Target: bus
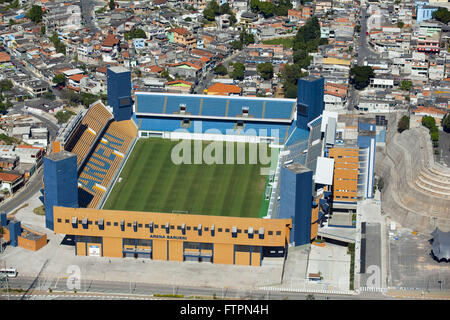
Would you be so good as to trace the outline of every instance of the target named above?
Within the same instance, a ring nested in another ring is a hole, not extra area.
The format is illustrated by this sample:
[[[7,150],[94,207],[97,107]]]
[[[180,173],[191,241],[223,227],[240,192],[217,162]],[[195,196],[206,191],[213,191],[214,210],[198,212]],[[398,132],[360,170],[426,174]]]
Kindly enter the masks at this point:
[[[0,271],[0,275],[7,275],[9,277],[16,277],[17,275],[17,270],[14,268],[1,268]]]

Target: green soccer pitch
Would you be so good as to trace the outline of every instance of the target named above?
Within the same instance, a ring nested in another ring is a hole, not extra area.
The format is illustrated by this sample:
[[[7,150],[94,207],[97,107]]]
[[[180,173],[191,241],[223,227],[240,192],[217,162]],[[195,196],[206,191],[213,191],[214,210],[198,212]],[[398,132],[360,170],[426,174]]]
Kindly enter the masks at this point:
[[[174,164],[171,159],[172,149],[180,142],[159,138],[139,139],[120,175],[113,188],[105,204],[102,209],[197,214],[224,216],[249,217],[259,217],[261,206],[263,202],[266,176],[261,175],[261,168],[267,168],[271,164],[260,164],[258,155],[258,164],[249,164],[249,144],[240,144],[241,153],[245,146],[245,164],[237,164],[238,145],[234,143],[234,164],[205,164],[203,160],[201,164]],[[194,163],[194,142],[191,142],[191,163]],[[204,149],[212,142],[196,142]],[[226,159],[226,143],[223,143],[223,163]],[[269,155],[271,149],[267,147]]]

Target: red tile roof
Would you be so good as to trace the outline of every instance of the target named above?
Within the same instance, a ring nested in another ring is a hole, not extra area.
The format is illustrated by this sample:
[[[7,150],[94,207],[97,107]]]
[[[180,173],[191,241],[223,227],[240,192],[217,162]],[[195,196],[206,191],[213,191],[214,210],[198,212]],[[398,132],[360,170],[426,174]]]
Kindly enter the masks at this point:
[[[108,34],[108,35],[103,42],[103,46],[106,46],[111,47],[118,44],[119,43],[119,39],[117,38],[112,34]]]
[[[14,182],[15,181],[21,177],[20,175],[8,173],[2,172],[0,172],[0,181]]]

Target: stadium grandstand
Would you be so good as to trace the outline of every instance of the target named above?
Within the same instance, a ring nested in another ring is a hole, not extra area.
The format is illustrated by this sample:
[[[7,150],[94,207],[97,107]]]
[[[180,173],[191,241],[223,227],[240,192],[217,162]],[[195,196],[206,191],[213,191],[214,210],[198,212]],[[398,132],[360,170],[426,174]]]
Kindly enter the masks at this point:
[[[69,123],[61,129],[57,139],[63,149],[76,155],[77,161],[79,196],[78,198],[80,207],[97,207],[105,192],[112,181],[121,163],[125,156],[130,150],[133,142],[137,135],[137,129],[132,120],[117,122],[113,120],[113,115],[102,102],[97,101],[86,110],[73,117]]]

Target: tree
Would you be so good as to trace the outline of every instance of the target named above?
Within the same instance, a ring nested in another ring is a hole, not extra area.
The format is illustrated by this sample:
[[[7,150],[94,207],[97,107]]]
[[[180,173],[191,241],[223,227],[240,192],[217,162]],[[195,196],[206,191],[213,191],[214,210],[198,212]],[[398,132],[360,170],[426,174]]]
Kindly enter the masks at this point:
[[[5,79],[0,81],[0,92],[7,91],[9,91],[13,86],[12,81],[7,79]]]
[[[404,131],[409,129],[410,125],[410,119],[409,117],[405,115],[399,120],[398,125],[397,131],[400,133],[402,133]]]
[[[59,74],[55,75],[55,76],[52,80],[52,82],[56,84],[58,86],[65,86],[66,81],[66,77],[63,73]]]
[[[435,119],[431,116],[423,116],[421,121],[422,125],[423,125],[429,129],[430,131],[433,130],[434,127],[436,127],[436,123]]]
[[[55,118],[57,119],[59,124],[64,123],[65,123],[69,120],[71,116],[75,114],[75,113],[69,110],[63,109],[65,110],[59,111],[55,114]]]
[[[265,80],[272,79],[273,75],[273,67],[271,63],[269,62],[265,62],[267,63],[262,63],[258,64],[257,69],[257,70]]]
[[[231,42],[231,47],[232,45],[233,50],[241,50],[243,47],[242,42],[238,40],[235,40]]]
[[[368,86],[370,82],[370,78],[374,78],[375,75],[373,70],[372,67],[368,66],[355,66],[350,69],[350,82],[354,85],[357,90],[361,90]]]
[[[215,14],[213,10],[214,9],[206,8],[205,9],[203,12],[203,14],[204,18],[208,20],[209,21],[214,21],[215,19]]]
[[[42,20],[44,13],[41,6],[35,5],[33,5],[27,14],[27,18],[28,18],[35,23],[40,23]]]
[[[442,121],[443,130],[448,133],[450,132],[450,113],[447,113],[444,117]]]
[[[400,21],[397,22],[397,27],[399,28],[403,28],[404,26],[404,22]]]
[[[111,11],[115,9],[115,4],[114,0],[109,0],[109,4],[108,4]]]
[[[407,80],[402,80],[400,84],[400,89],[406,91],[410,91],[412,87],[412,82]]]
[[[223,65],[221,64],[217,66],[214,69],[214,73],[219,74],[217,75],[222,75],[222,76],[227,74],[227,68]]]
[[[41,35],[45,35],[46,31],[46,29],[45,25],[42,25],[40,32]]]
[[[354,32],[357,33],[359,33],[361,30],[361,26],[360,25],[356,25],[354,28]]]
[[[134,28],[129,31],[130,32],[125,32],[125,39],[128,40],[137,38],[141,38],[145,39],[147,38],[146,35],[145,31],[139,28]]]
[[[233,65],[233,70],[230,75],[234,80],[243,80],[244,78],[245,67],[244,64],[238,62]]]
[[[13,20],[15,19],[9,19],[8,26],[11,27],[17,23]]]
[[[447,8],[440,7],[438,10],[433,12],[432,15],[433,18],[445,24],[448,24],[450,21],[450,13]]]

